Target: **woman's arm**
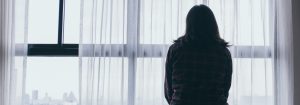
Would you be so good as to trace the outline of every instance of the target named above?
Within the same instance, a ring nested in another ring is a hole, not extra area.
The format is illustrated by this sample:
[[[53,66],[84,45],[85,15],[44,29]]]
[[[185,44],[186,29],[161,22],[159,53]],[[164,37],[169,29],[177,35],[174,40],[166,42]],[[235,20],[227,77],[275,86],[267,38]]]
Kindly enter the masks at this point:
[[[227,69],[226,72],[226,84],[225,88],[227,92],[226,95],[227,99],[229,94],[230,93],[228,93],[230,89],[231,85],[232,77],[232,70],[233,72],[232,68],[233,70],[232,65],[232,60],[230,52],[228,50],[228,54],[227,52],[228,56],[227,65],[228,63],[228,65],[226,69]]]
[[[170,52],[171,47],[170,47],[168,52],[165,66],[165,78],[164,89],[165,97],[168,103],[170,104],[171,100],[172,100],[173,89],[172,88],[172,67],[170,57],[171,59],[171,50]]]

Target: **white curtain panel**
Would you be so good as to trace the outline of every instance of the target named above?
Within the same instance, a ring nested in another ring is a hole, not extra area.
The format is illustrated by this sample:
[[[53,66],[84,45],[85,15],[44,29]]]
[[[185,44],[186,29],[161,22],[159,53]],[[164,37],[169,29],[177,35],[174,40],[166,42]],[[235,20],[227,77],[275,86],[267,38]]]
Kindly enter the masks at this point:
[[[185,20],[187,13],[192,6],[200,4],[208,5],[214,12],[218,23],[221,36],[232,45],[230,48],[233,58],[234,70],[232,84],[228,101],[230,105],[275,105],[274,100],[275,96],[274,71],[272,60],[273,51],[271,49],[272,41],[270,41],[272,36],[271,18],[274,14],[270,14],[272,4],[271,0],[172,0],[81,0],[81,4],[80,53],[80,96],[79,100],[81,105],[167,105],[163,95],[164,67],[166,54],[168,47],[175,39],[184,34],[185,28]]]
[[[26,46],[26,23],[26,11],[27,6],[26,4],[27,0],[1,0],[0,3],[0,47],[0,86],[0,105],[23,105],[23,99],[24,81],[26,65],[26,51],[27,53]]]

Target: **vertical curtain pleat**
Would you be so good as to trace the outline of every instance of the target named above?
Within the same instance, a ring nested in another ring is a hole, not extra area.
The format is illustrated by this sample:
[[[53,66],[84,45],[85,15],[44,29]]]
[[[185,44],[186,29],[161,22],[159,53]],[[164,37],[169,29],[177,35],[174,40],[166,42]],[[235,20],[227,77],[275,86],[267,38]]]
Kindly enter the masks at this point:
[[[25,100],[26,96],[24,93],[25,87],[26,67],[27,45],[27,28],[28,14],[28,0],[1,0],[0,3],[0,52],[0,105],[18,105],[25,104],[29,103]]]
[[[126,105],[127,99],[127,84],[128,72],[128,60],[125,56],[126,39],[126,16],[127,0],[120,1],[114,0],[81,0],[81,30],[80,53],[80,100],[80,105]]]
[[[277,105],[293,105],[294,100],[293,85],[294,79],[293,81],[294,76],[293,65],[293,30],[292,25],[293,27],[292,16],[292,0],[273,0],[275,1],[271,1],[275,4],[271,6],[271,13],[273,17],[269,18],[273,19],[274,23],[270,23],[273,27],[271,28],[274,35],[272,40],[273,46],[274,56],[272,56],[273,58],[274,67],[275,83],[276,88],[275,90],[276,94],[275,101]]]

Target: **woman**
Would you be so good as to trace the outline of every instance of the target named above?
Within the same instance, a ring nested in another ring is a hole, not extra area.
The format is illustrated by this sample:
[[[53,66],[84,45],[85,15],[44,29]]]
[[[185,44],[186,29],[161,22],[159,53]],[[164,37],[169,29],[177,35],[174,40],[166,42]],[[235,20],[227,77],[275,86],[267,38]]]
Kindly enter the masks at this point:
[[[174,44],[170,46],[168,53],[166,62],[165,89],[165,97],[167,101],[170,105],[228,105],[227,100],[231,84],[232,66],[232,62],[231,55],[228,49],[228,43],[220,38],[219,32],[216,20],[213,13],[210,8],[204,5],[197,5],[192,7],[187,16],[186,21],[186,30],[185,35],[181,37],[174,41]]]

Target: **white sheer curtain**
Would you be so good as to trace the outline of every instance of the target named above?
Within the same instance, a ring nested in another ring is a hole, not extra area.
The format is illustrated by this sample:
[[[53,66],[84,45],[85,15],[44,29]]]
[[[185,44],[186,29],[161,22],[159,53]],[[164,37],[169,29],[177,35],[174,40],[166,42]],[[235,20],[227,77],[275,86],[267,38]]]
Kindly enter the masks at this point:
[[[13,18],[12,20],[13,14],[13,2],[11,1],[5,0],[1,0],[0,4],[1,6],[1,12],[0,10],[1,18],[1,31],[0,29],[1,37],[0,41],[1,43],[1,53],[0,58],[1,56],[0,67],[1,67],[0,72],[1,77],[0,82],[0,104],[2,105],[6,105],[10,104],[11,101],[13,96],[11,96],[11,90],[13,82],[11,79],[12,76],[14,72],[14,58],[14,37],[12,31],[13,33]]]
[[[26,58],[26,34],[26,16],[27,0],[0,0],[0,22],[1,20],[0,27],[0,46],[1,44],[0,53],[0,105],[22,105],[23,103],[24,78],[26,63],[25,64]]]
[[[234,58],[234,71],[232,85],[228,102],[231,105],[275,105],[274,100],[274,74],[272,60],[271,41],[272,33],[270,32],[273,27],[270,27],[272,22],[270,13],[272,2],[265,0],[173,0],[81,0],[81,7],[80,70],[80,105],[92,105],[96,104],[113,105],[167,105],[163,95],[164,66],[166,53],[173,40],[184,34],[186,14],[193,5],[200,4],[204,4],[209,6],[213,11],[217,19],[222,37],[233,45],[230,49]]]
[[[183,0],[81,0],[80,13],[80,65],[79,77],[80,89],[79,101],[81,105],[92,105],[96,104],[105,105],[167,105],[163,95],[164,63],[167,50],[172,41],[184,33],[185,23],[185,18],[188,11],[193,5],[200,4],[204,4],[210,6],[216,15],[222,37],[233,45],[230,49],[234,58],[234,72],[232,86],[228,102],[232,105],[292,105],[293,99],[293,92],[291,40],[292,31],[291,24],[291,0],[285,0]],[[24,95],[26,71],[28,8],[28,0],[1,0],[0,3],[0,52],[0,105],[24,105],[29,104],[26,100],[29,96]]]
[[[272,47],[274,52],[273,60],[274,64],[275,72],[275,78],[276,96],[275,101],[277,105],[294,105],[294,100],[298,100],[294,98],[294,81],[293,50],[293,37],[292,6],[292,0],[275,0],[273,7],[272,5],[273,10],[272,13],[275,16],[271,18],[274,22],[273,28],[272,32],[274,32],[273,43],[274,46]]]
[[[80,88],[79,103],[82,105],[121,105],[127,102],[128,86],[128,64],[129,58],[125,54],[125,49],[127,41],[127,19],[127,0],[81,0],[81,24],[80,53]]]

